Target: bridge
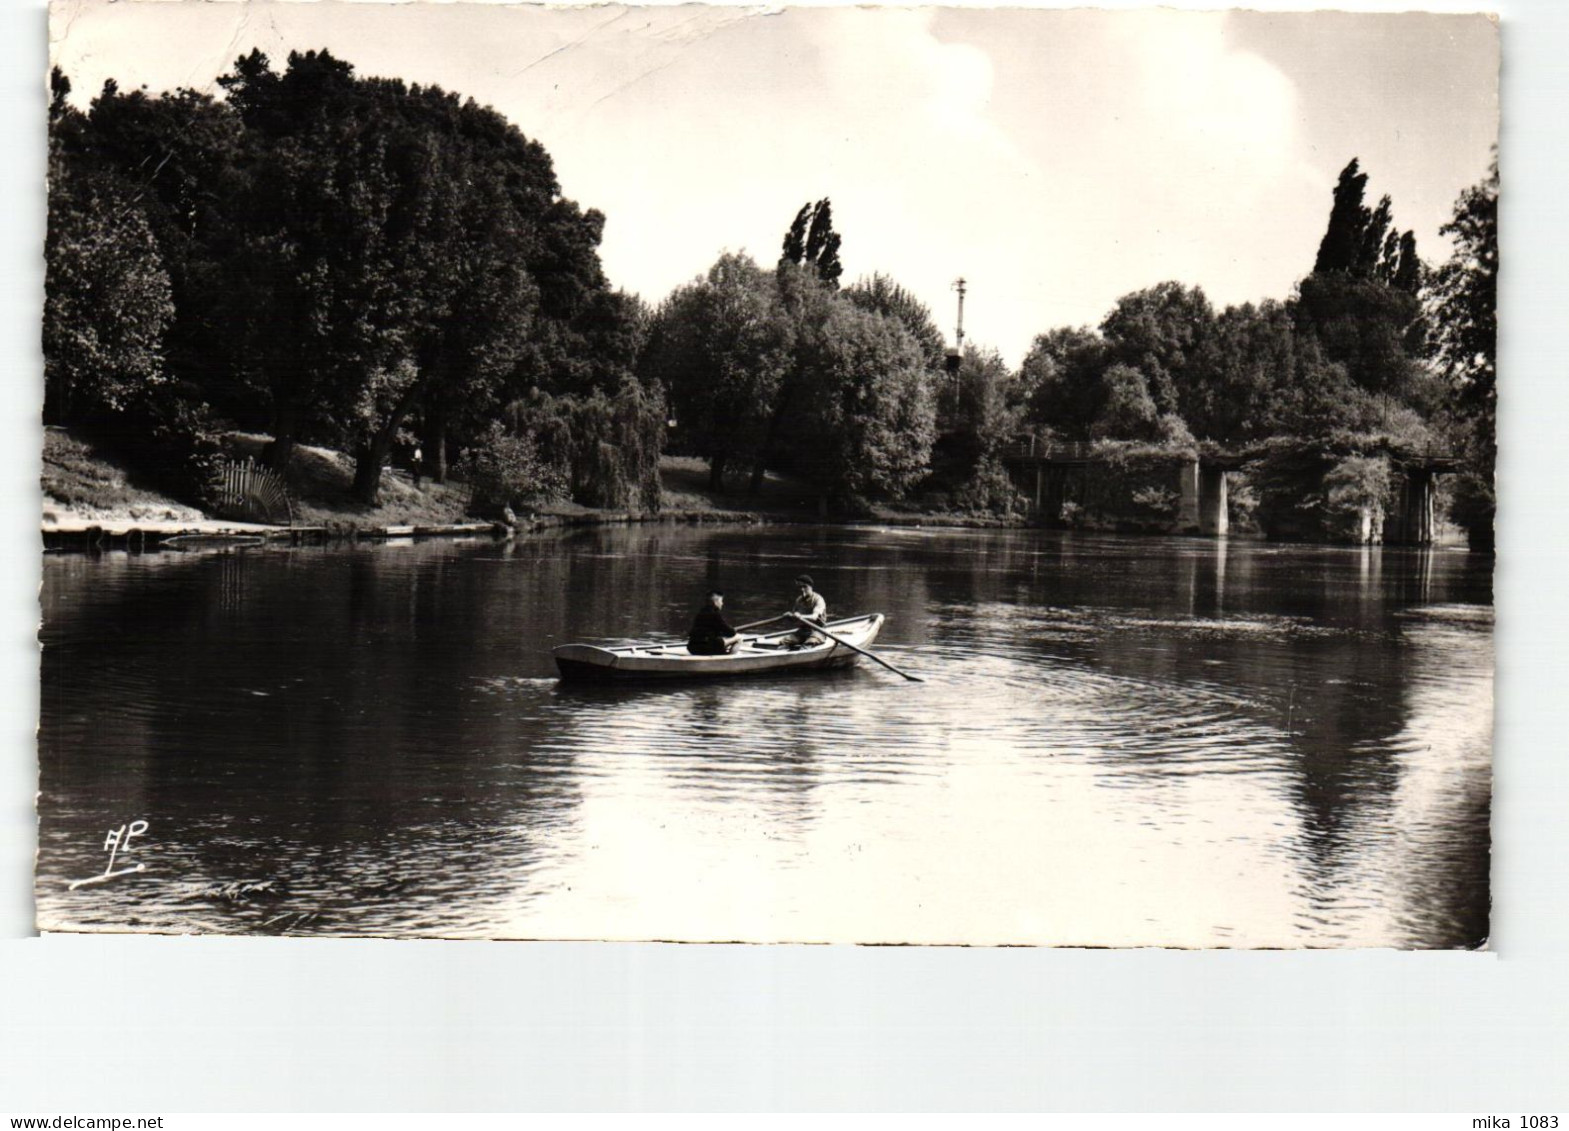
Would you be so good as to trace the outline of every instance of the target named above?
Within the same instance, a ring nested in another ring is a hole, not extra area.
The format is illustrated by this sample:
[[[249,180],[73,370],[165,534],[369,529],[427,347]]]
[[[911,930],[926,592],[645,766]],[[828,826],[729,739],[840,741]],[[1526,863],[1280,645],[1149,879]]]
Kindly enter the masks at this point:
[[[1424,546],[1433,543],[1436,476],[1458,470],[1461,461],[1454,453],[1379,445],[1362,454],[1388,456],[1393,474],[1394,494],[1387,509],[1365,506],[1354,516],[1345,538],[1352,542]],[[1043,442],[1028,436],[1006,447],[1001,456],[1016,486],[1026,495],[1033,515],[1047,522],[1059,518],[1067,505],[1080,506],[1089,496],[1098,468],[1111,469],[1112,453],[1090,441]],[[1168,490],[1174,505],[1164,526],[1168,532],[1224,536],[1228,533],[1230,476],[1270,453],[1266,444],[1227,449],[1205,447],[1197,455],[1171,454]],[[1283,526],[1265,532],[1283,538],[1311,537],[1306,530]]]

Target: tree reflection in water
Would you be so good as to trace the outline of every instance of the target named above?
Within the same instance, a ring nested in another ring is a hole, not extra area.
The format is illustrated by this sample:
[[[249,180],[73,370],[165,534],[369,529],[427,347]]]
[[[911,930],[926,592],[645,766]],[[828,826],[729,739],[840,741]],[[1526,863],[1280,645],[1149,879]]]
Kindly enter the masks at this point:
[[[510,543],[411,543],[403,546],[49,558],[45,563],[38,900],[41,924],[61,929],[372,934],[1219,946],[1476,946],[1486,937],[1492,664],[1489,561],[1463,553],[988,531],[653,527],[586,530]],[[890,618],[878,648],[928,682],[907,686],[868,664],[844,674],[678,687],[581,689],[556,683],[548,649],[567,640],[682,634],[697,594],[718,584],[739,621],[779,612],[801,571],[810,570],[836,613],[881,610]],[[146,818],[145,874],[72,893],[64,881],[98,871],[103,828]],[[273,882],[236,895],[239,881]]]

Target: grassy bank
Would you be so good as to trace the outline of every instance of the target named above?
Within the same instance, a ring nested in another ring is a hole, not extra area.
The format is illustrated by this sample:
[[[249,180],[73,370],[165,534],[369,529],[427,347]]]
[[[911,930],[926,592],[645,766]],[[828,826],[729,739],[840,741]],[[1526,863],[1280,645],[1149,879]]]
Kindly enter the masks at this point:
[[[61,428],[45,428],[41,475],[43,525],[48,526],[76,521],[104,524],[127,523],[195,522],[206,517],[201,511],[139,483],[135,472],[89,439]]]
[[[41,480],[44,527],[90,524],[113,526],[199,523],[211,519],[201,510],[150,487],[129,466],[87,435],[60,428],[45,429]],[[427,478],[417,488],[405,469],[389,468],[383,475],[378,506],[368,507],[352,499],[353,460],[341,452],[301,445],[296,447],[287,478],[297,524],[347,530],[406,525],[440,525],[470,521],[468,486],[456,481],[438,485]],[[706,462],[695,458],[666,456],[662,462],[665,514],[696,516],[751,515],[777,521],[812,519],[818,514],[817,496],[800,484],[771,474],[766,478],[758,495],[749,495],[743,485],[719,492],[709,490]],[[268,437],[254,434],[233,434],[225,439],[231,457],[259,459]],[[534,513],[542,518],[589,519],[597,512],[569,502],[540,507]]]
[[[156,490],[111,451],[84,434],[57,428],[46,428],[42,457],[42,521],[44,528],[90,523],[107,527],[172,524],[195,525],[211,520],[201,509]],[[404,473],[390,470],[383,479],[380,505],[368,508],[352,499],[353,463],[340,453],[318,448],[297,446],[288,479],[297,524],[343,529],[463,522],[468,503],[468,491],[460,485],[439,485],[428,482],[416,489]],[[267,437],[239,434],[228,437],[229,454],[236,458],[259,457]]]
[[[378,506],[369,507],[351,497],[355,462],[344,453],[307,445],[296,445],[286,478],[293,503],[296,524],[346,529],[408,525],[440,525],[466,521],[470,494],[465,484],[437,484],[427,478],[416,488],[408,471],[391,467],[382,474]],[[225,437],[230,456],[260,460],[269,436],[239,433]]]
[[[129,527],[172,524],[195,526],[212,521],[211,515],[149,487],[125,463],[84,434],[52,427],[45,430],[42,469],[42,523],[45,529],[89,525]],[[418,488],[405,468],[389,468],[382,477],[379,505],[369,508],[352,498],[353,460],[329,449],[298,445],[287,478],[297,525],[322,527],[343,532],[409,525],[435,526],[470,521],[468,487],[459,481],[437,484],[426,478]],[[820,497],[804,482],[769,473],[754,496],[745,482],[727,483],[722,491],[710,490],[707,463],[695,457],[666,456],[662,459],[663,515],[673,517],[801,522],[821,521]],[[863,519],[897,525],[997,526],[1014,524],[1004,520],[879,508]],[[561,521],[591,521],[600,512],[570,503],[556,503],[530,512],[549,526]],[[225,441],[232,458],[259,458],[268,438],[257,434],[230,434]]]

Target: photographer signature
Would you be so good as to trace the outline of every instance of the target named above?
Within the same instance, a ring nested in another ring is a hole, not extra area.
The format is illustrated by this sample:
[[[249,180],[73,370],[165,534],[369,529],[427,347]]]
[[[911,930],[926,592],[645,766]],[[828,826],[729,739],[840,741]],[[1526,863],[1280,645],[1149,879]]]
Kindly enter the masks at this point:
[[[145,871],[145,865],[141,863],[115,870],[116,857],[124,850],[129,850],[131,840],[144,834],[149,826],[146,820],[136,820],[116,828],[109,829],[103,847],[109,854],[109,859],[102,874],[68,883],[68,890],[74,890],[85,885],[101,883],[122,876]]]

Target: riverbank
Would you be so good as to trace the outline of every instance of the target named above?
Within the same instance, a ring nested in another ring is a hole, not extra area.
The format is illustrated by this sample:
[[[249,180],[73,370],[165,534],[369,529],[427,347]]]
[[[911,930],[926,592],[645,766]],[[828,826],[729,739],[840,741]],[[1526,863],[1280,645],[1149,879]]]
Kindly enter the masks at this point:
[[[266,537],[294,541],[506,534],[509,529],[468,515],[469,493],[464,483],[422,481],[417,487],[407,469],[389,468],[382,478],[379,505],[369,508],[352,499],[353,463],[344,453],[303,445],[297,446],[288,479],[296,521],[290,530],[215,517],[147,486],[131,469],[85,435],[59,428],[46,428],[43,447],[41,528],[46,545],[158,544],[182,535]],[[553,504],[519,516],[514,532],[525,533],[567,527],[656,521],[678,523],[824,522],[817,495],[801,482],[770,473],[754,496],[742,485],[716,492],[709,487],[706,462],[692,457],[666,456],[661,462],[664,503],[659,513],[597,510],[568,503]],[[907,512],[881,508],[857,520],[901,526],[1007,526],[1020,522],[973,516]],[[226,439],[235,458],[259,458],[267,436],[235,433]]]

